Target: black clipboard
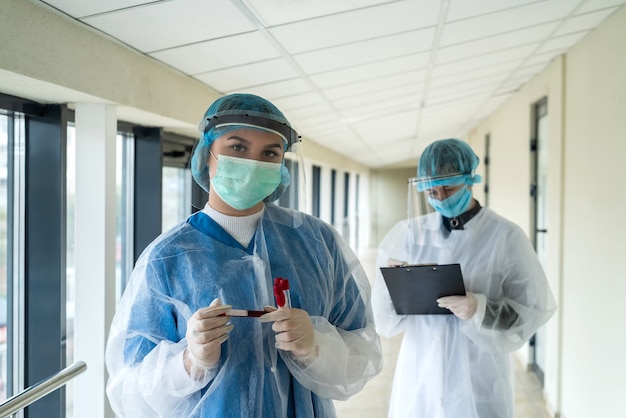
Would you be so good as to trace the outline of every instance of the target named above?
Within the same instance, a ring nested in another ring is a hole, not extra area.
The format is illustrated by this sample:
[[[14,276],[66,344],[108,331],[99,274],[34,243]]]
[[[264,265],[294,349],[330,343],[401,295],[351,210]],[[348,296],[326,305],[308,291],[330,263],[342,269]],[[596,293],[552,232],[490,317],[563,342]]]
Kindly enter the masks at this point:
[[[466,295],[460,264],[434,265],[410,265],[391,267],[381,267],[380,269],[388,289],[397,314],[403,315],[428,314],[451,314],[450,310],[439,307],[436,301],[439,297],[455,295]]]

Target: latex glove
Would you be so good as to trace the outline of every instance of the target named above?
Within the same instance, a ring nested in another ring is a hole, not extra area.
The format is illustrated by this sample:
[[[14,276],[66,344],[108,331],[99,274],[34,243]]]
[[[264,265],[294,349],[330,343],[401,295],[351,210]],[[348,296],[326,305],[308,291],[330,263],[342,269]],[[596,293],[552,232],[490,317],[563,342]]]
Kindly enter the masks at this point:
[[[470,319],[475,314],[477,307],[477,298],[471,293],[467,292],[465,296],[448,296],[437,299],[438,305],[440,307],[448,309],[456,316],[465,320]]]
[[[261,322],[274,322],[271,327],[276,333],[276,348],[283,350],[292,352],[297,357],[301,359],[311,359],[317,357],[317,350],[313,324],[307,312],[303,310],[295,308],[281,308],[264,315],[259,318]]]
[[[221,344],[228,339],[228,334],[234,325],[228,323],[231,317],[222,316],[218,316],[231,309],[231,305],[222,305],[220,299],[217,298],[207,307],[197,310],[187,322],[187,329],[186,336],[188,347],[189,356],[194,365],[204,368],[213,368],[219,361],[221,353]],[[191,367],[187,367],[187,371],[191,373]]]

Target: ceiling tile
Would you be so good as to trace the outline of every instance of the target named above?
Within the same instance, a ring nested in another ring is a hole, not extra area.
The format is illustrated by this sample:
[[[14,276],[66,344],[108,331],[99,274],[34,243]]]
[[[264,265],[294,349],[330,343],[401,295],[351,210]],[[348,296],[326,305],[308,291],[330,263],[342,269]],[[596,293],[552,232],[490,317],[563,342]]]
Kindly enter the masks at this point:
[[[537,64],[548,64],[555,58],[555,54],[552,52],[544,52],[542,53],[538,53],[534,54],[524,61],[523,66],[531,66]]]
[[[152,3],[154,0],[118,0],[94,1],[60,0],[46,0],[45,3],[75,18],[81,18],[87,16],[126,8],[130,8],[138,5]]]
[[[308,118],[312,118],[320,116],[334,113],[334,111],[330,105],[326,103],[321,103],[308,106],[303,106],[296,108],[283,110],[283,107],[279,107],[287,117],[289,119],[293,118],[294,119],[303,120]],[[274,104],[278,104],[276,100],[273,100]]]
[[[541,47],[534,52],[540,54],[544,52],[552,51],[555,55],[565,51],[578,42],[585,36],[586,36],[588,32],[581,32],[573,34],[552,38],[541,45]]]
[[[612,8],[574,16],[567,20],[557,31],[553,36],[558,36],[583,31],[589,31],[598,25],[617,9],[616,8]]]
[[[461,59],[483,55],[494,52],[510,49],[511,47],[522,46],[527,44],[536,43],[545,39],[557,28],[558,22],[549,23],[513,31],[475,40],[440,48],[438,49],[436,59],[438,63],[452,62]]]
[[[561,19],[569,15],[577,4],[571,0],[552,0],[546,1],[533,2],[525,6],[518,7],[499,12],[459,21],[447,24],[443,31],[440,46],[446,46],[507,32],[554,21]]]
[[[149,55],[174,67],[187,74],[192,75],[215,70],[279,57],[279,52],[257,31],[243,34],[231,36],[156,52]]]
[[[323,105],[325,102],[322,96],[317,91],[305,92],[307,93],[291,94],[292,95],[276,98],[274,99],[274,103],[283,111],[297,110],[297,109],[310,107],[312,106]]]
[[[362,64],[374,63],[386,59],[391,59],[408,55],[414,55],[430,48],[434,34],[434,29],[416,31],[345,45],[295,55],[294,59],[306,73],[312,74],[324,72]],[[418,61],[428,62],[426,53],[415,56]]]
[[[143,52],[150,52],[208,40],[219,37],[255,30],[254,25],[228,0],[176,0],[174,1],[162,1],[143,6],[85,18],[84,22],[106,33]]]
[[[474,0],[470,1],[451,1],[446,18],[446,22],[453,22],[457,20],[465,19],[478,16],[505,10],[535,2],[537,0],[500,0],[496,1],[490,0]]]
[[[474,79],[461,82],[438,86],[439,87],[429,89],[428,94],[428,99],[435,99],[439,97],[448,97],[451,95],[459,94],[460,95],[469,92],[483,91],[488,92],[494,91],[498,85],[506,80],[508,76],[508,73],[501,73],[497,75],[487,78]]]
[[[415,54],[406,56],[379,61],[371,63],[317,74],[310,76],[311,80],[320,88],[327,88],[353,82],[364,81],[370,79],[391,75],[408,71],[419,73],[424,77],[426,74],[426,67],[428,60],[428,54]]]
[[[419,97],[405,96],[377,102],[372,102],[362,106],[356,107],[342,111],[342,116],[347,123],[355,124],[356,123],[360,124],[370,120],[375,120],[385,116],[409,112],[417,112],[421,101]]]
[[[275,26],[297,21],[310,19],[333,14],[354,9],[364,8],[370,6],[389,2],[392,0],[343,0],[339,1],[331,0],[301,1],[269,0],[243,0],[250,10],[254,11],[258,18],[267,26]]]
[[[433,88],[443,85],[446,85],[471,80],[497,76],[503,73],[507,74],[511,72],[521,64],[523,60],[515,60],[476,69],[470,69],[455,71],[449,71],[455,68],[447,66],[445,67],[435,66],[432,71],[429,86]]]
[[[281,81],[286,79],[295,78],[297,75],[287,61],[281,58],[263,62],[250,64],[216,71],[199,74],[194,77],[199,80],[206,83],[219,91],[224,92],[242,89],[266,83]]]
[[[412,85],[404,85],[372,92],[360,95],[352,96],[346,98],[334,100],[333,104],[341,111],[344,116],[348,114],[352,111],[372,106],[376,106],[381,103],[396,99],[400,101],[412,100],[419,103],[423,90],[423,83],[417,83]]]
[[[277,98],[299,93],[312,91],[310,85],[304,80],[300,78],[293,78],[287,80],[247,87],[239,87],[234,89],[230,89],[225,92],[232,93],[244,89],[248,92],[254,94],[261,96],[273,101]],[[254,80],[259,80],[259,78],[255,76]]]
[[[348,84],[341,86],[325,89],[324,92],[325,96],[332,100],[362,95],[372,92],[376,92],[405,85],[412,85],[422,83],[423,79],[421,75],[414,72],[406,72],[408,73],[398,74],[386,77],[354,83]]]
[[[584,13],[605,8],[610,7],[618,7],[626,4],[626,0],[594,0],[585,2],[581,8],[576,11],[578,13]]]
[[[416,136],[417,122],[417,111],[414,110],[403,113],[395,113],[388,115],[383,115],[377,118],[373,118],[369,121],[361,122],[353,128],[367,143],[381,141],[381,138],[388,139],[407,138]]]
[[[420,1],[404,1],[388,3],[382,5],[324,17],[307,20],[270,29],[271,33],[289,53],[294,54],[391,35],[426,27],[432,27],[436,25],[439,11],[439,0],[424,0]]]
[[[527,57],[538,47],[539,43],[511,48],[507,50],[481,56],[469,58],[449,63],[437,65],[434,70],[440,75],[446,75],[484,68],[494,65],[504,64],[503,63],[520,61]]]

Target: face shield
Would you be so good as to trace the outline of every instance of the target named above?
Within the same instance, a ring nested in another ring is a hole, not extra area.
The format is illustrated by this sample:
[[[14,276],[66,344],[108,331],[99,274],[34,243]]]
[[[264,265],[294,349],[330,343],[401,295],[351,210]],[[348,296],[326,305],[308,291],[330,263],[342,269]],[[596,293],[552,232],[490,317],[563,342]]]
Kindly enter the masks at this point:
[[[448,234],[443,229],[442,216],[450,218],[467,210],[471,202],[471,193],[467,186],[471,186],[476,179],[472,174],[454,173],[446,175],[427,177],[418,177],[408,180],[408,226],[411,231],[410,235],[417,242],[423,242],[418,245],[429,245],[424,241],[428,236],[434,246],[439,238]],[[440,242],[438,246],[445,246],[446,242]],[[437,216],[432,212],[438,212],[441,216]]]
[[[194,179],[205,191],[209,192],[210,186],[209,170],[211,145],[215,140],[231,131],[243,129],[256,129],[273,133],[277,135],[283,140],[285,154],[282,162],[280,183],[273,193],[262,200],[268,202],[276,202],[280,200],[281,205],[299,209],[305,207],[300,201],[304,195],[304,189],[299,189],[300,184],[304,183],[303,167],[299,144],[300,138],[284,116],[272,103],[258,96],[247,94],[234,94],[220,98],[213,103],[205,113],[198,127],[201,135],[193,152],[191,163],[191,170]]]

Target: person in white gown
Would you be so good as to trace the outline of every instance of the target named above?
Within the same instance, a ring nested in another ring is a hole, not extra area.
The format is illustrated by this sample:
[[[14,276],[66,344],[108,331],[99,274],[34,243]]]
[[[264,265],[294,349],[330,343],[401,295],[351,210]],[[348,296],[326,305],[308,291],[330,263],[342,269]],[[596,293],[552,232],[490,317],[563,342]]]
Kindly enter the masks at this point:
[[[514,366],[512,353],[522,347],[556,310],[556,304],[537,256],[523,230],[490,209],[482,207],[472,195],[472,185],[482,180],[474,172],[480,161],[469,145],[459,139],[443,139],[430,144],[421,155],[417,169],[417,178],[410,181],[412,215],[406,220],[398,223],[387,233],[379,247],[377,267],[402,264],[460,264],[467,295],[440,297],[438,305],[449,310],[450,315],[397,315],[380,270],[374,282],[372,299],[376,330],[381,336],[390,337],[405,332],[395,370],[388,417],[416,418],[514,418]],[[419,215],[418,207],[426,208],[430,205],[435,211]]]

